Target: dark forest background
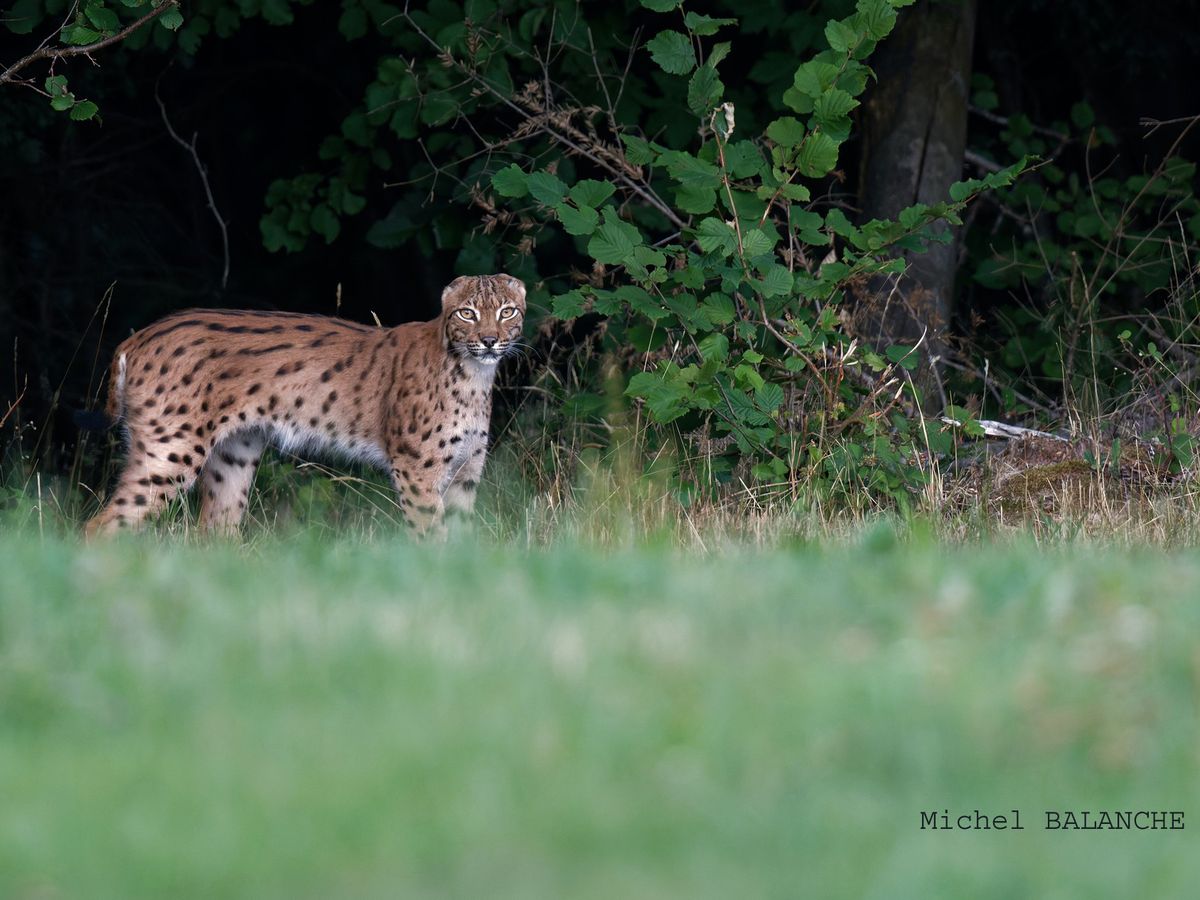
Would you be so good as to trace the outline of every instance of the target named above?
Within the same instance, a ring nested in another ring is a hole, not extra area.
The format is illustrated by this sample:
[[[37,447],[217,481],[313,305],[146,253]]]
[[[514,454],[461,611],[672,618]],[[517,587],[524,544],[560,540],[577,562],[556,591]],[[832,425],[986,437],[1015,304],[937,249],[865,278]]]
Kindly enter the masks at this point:
[[[79,122],[22,83],[0,84],[0,414],[21,397],[7,428],[50,430],[21,440],[54,463],[69,459],[75,436],[71,411],[92,407],[109,351],[123,336],[170,311],[193,306],[272,308],[333,314],[390,325],[435,314],[441,286],[457,274],[505,269],[526,279],[545,335],[553,330],[553,299],[590,278],[580,247],[539,220],[532,230],[506,226],[489,178],[512,162],[528,171],[554,158],[586,175],[586,161],[532,142],[504,144],[521,120],[508,109],[446,82],[427,92],[406,121],[373,112],[389,59],[435,80],[439,57],[399,7],[374,2],[198,1],[182,3],[182,27],[146,26],[142,33],[93,55],[55,62],[76,96],[96,103],[96,114]],[[1196,42],[1200,3],[1182,0],[1140,5],[1104,0],[1014,0],[1004,3],[923,1],[899,10],[898,26],[868,61],[880,78],[869,84],[834,172],[813,184],[812,210],[843,209],[852,221],[900,212],[891,196],[912,153],[949,153],[950,182],[983,175],[1032,152],[1043,160],[1012,189],[973,201],[952,250],[948,288],[937,287],[947,268],[923,274],[942,311],[915,303],[903,319],[842,317],[876,344],[909,343],[931,322],[938,337],[942,398],[977,412],[987,393],[975,375],[986,363],[1013,415],[1061,416],[1071,389],[1061,350],[1081,321],[1063,307],[1073,275],[1050,257],[1099,265],[1102,242],[1083,220],[1099,179],[1113,184],[1100,193],[1116,207],[1135,199],[1130,179],[1153,173],[1167,158],[1192,159],[1200,148],[1186,120],[1196,114]],[[686,147],[698,127],[642,44],[660,27],[661,15],[636,3],[537,4],[526,0],[461,5],[441,0],[411,11],[436,40],[464,41],[461,23],[483,22],[521,47],[547,49],[544,72],[585,106],[599,93],[589,68],[624,77],[627,123],[670,146]],[[1172,171],[1171,205],[1145,206],[1147,222],[1173,235],[1155,279],[1122,281],[1087,310],[1111,349],[1100,378],[1110,398],[1134,391],[1149,341],[1177,373],[1189,361],[1190,307],[1179,307],[1200,225],[1194,205],[1194,171]],[[797,66],[823,45],[825,21],[853,12],[853,4],[826,0],[802,4],[746,0],[687,4],[685,9],[739,20],[720,33],[733,47],[719,71],[743,136],[763,135]],[[70,4],[21,0],[0,13],[0,71],[54,35]],[[192,140],[228,235],[227,255],[194,158],[168,131],[163,112],[185,142]],[[907,116],[929,123],[919,150],[887,143]],[[1048,197],[1072,184],[1073,198],[1039,220],[1023,185]],[[543,65],[513,51],[508,66],[514,93]],[[566,19],[583,20],[595,56],[580,52],[585,31],[563,32]],[[51,68],[43,59],[23,72],[40,89]],[[145,10],[109,3],[126,23]],[[587,319],[565,333],[571,341],[591,327]],[[945,87],[961,101],[945,103]]]

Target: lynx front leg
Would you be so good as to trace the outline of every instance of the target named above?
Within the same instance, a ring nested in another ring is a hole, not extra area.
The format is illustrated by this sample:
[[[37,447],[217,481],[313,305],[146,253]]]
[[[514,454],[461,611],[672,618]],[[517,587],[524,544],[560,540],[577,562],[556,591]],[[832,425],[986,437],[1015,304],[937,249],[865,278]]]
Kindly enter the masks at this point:
[[[201,473],[201,501],[200,522],[203,529],[225,533],[235,532],[242,519],[248,504],[248,498],[258,463],[266,444],[266,437],[259,431],[247,431],[228,437],[215,446]]]
[[[401,454],[393,457],[391,474],[399,505],[406,522],[418,536],[439,539],[445,538],[444,514],[445,510],[443,499],[437,488],[437,480],[441,472],[434,472],[436,465],[427,466],[419,459],[409,454]]]
[[[474,507],[478,485],[481,479],[485,458],[485,449],[481,446],[471,450],[470,455],[454,473],[443,494],[444,504],[447,512],[465,518],[470,518]]]

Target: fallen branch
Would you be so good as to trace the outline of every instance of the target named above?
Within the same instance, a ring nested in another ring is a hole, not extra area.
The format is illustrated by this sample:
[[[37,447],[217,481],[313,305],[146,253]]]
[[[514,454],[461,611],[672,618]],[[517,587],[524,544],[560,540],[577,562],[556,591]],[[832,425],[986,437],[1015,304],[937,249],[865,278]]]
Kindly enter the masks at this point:
[[[987,436],[1011,439],[1029,436],[1064,442],[1069,441],[1066,437],[1043,431],[1013,425],[993,420],[976,420]],[[945,424],[961,428],[965,423],[951,417],[943,416],[939,419]]]
[[[123,41],[136,31],[168,10],[179,6],[179,0],[165,0],[162,4],[145,15],[114,34],[90,44],[66,47],[55,47],[43,46],[19,60],[0,73],[0,84],[17,81],[17,74],[30,65],[41,60],[56,60],[78,56],[87,56]]]

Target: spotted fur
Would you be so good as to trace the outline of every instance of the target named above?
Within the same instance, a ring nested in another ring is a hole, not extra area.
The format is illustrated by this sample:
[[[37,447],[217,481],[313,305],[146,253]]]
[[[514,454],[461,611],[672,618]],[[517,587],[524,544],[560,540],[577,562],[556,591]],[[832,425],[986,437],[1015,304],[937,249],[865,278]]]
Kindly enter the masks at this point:
[[[327,317],[277,312],[195,310],[174,314],[132,335],[118,347],[110,373],[108,413],[128,432],[128,458],[108,502],[86,525],[89,536],[139,524],[180,492],[200,481],[202,526],[231,531],[241,523],[260,456],[269,444],[286,451],[330,452],[374,465],[389,473],[406,519],[420,533],[442,531],[445,511],[470,512],[487,453],[492,386],[498,361],[518,347],[525,309],[525,288],[515,277],[502,275],[457,278],[442,293],[442,313],[432,321],[384,329]]]

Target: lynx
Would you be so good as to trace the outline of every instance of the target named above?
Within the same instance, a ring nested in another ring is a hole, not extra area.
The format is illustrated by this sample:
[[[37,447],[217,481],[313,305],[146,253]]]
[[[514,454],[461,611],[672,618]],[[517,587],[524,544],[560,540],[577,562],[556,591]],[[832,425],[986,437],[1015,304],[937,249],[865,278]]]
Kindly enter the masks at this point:
[[[443,290],[441,315],[431,321],[385,329],[322,316],[275,312],[195,310],[174,314],[132,335],[117,348],[109,379],[108,417],[123,424],[128,437],[128,457],[108,502],[85,526],[89,536],[135,526],[199,480],[201,495],[200,524],[207,529],[234,531],[242,520],[259,458],[269,443],[284,451],[331,452],[379,467],[389,474],[406,521],[419,533],[443,534],[446,511],[470,512],[487,453],[492,389],[498,362],[519,346],[525,308],[525,285],[507,274],[458,278]]]

